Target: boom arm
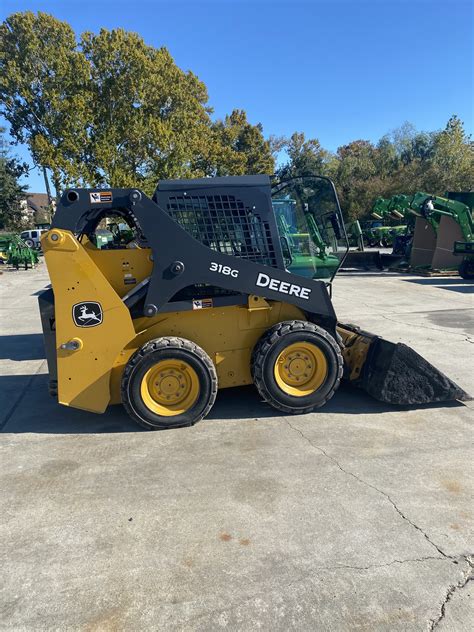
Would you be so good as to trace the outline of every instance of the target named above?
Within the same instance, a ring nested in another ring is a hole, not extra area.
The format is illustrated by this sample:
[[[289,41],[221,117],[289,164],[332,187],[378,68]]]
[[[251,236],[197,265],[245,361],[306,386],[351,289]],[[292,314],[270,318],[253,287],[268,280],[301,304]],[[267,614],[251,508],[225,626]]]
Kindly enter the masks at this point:
[[[105,194],[99,190],[67,190],[61,198],[48,239],[48,248],[60,250],[68,234],[74,243],[73,235],[88,234],[87,226],[95,226],[98,218],[118,210],[140,228],[152,251],[153,261],[153,270],[149,280],[134,289],[144,293],[143,316],[154,317],[158,312],[176,311],[193,309],[192,300],[171,301],[182,289],[198,284],[206,284],[246,295],[256,294],[270,300],[286,301],[299,307],[309,314],[313,314],[326,324],[329,330],[334,329],[336,318],[325,282],[313,279],[304,279],[304,283],[281,267],[268,266],[245,258],[232,256],[212,249],[194,238],[167,214],[158,204],[137,189],[111,189]],[[229,296],[227,304],[236,304],[237,298]],[[99,202],[89,203],[97,195]],[[128,299],[124,302],[129,305]]]
[[[427,221],[437,233],[442,215],[452,217],[459,225],[466,241],[472,240],[474,231],[474,225],[471,211],[468,206],[458,201],[437,196],[422,192],[417,192],[412,196],[402,194],[386,199],[378,197],[372,210],[372,216],[377,219],[384,219],[388,217],[396,219],[407,218],[411,215],[422,217]]]
[[[438,227],[441,216],[448,216],[455,220],[460,226],[463,236],[466,241],[472,240],[474,231],[474,225],[471,211],[468,206],[458,201],[449,199],[420,192],[415,194],[411,206],[412,211],[424,217],[427,221],[436,223]]]

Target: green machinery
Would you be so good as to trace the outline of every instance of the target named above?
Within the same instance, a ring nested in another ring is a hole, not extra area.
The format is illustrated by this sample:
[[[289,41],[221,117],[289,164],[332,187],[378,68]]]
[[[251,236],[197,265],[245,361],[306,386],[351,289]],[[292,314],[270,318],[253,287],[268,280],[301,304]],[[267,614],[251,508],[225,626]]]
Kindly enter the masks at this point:
[[[115,249],[127,244],[135,238],[132,231],[127,224],[122,222],[118,223],[113,221],[108,223],[106,228],[96,230],[94,237],[94,245],[100,249]]]
[[[398,237],[406,235],[407,227],[408,226],[404,225],[388,226],[383,225],[379,226],[371,226],[363,228],[363,236],[364,240],[368,245],[370,247],[379,247],[381,246],[386,248],[394,246],[394,243]]]
[[[97,229],[95,235],[94,245],[99,249],[106,248],[113,240],[113,234],[109,230],[105,229]]]
[[[308,204],[301,204],[289,195],[273,198],[272,203],[282,241],[282,249],[285,257],[288,270],[301,276],[317,279],[331,279],[335,274],[341,263],[341,258],[334,253],[338,251],[337,239],[334,235],[329,236],[322,225],[317,222],[313,214],[309,209]],[[304,218],[305,231],[299,228]]]
[[[464,278],[470,280],[474,278],[474,221],[473,217],[474,207],[474,192],[447,192],[446,195],[449,201],[457,201],[470,209],[470,213],[463,211],[464,220],[463,221],[464,228],[463,235],[463,240],[458,240],[454,242],[454,255],[463,257],[462,261],[459,267],[459,274]]]
[[[400,194],[388,199],[378,198],[373,207],[372,216],[377,219],[405,219],[407,223],[407,232],[413,232],[413,237],[410,261],[412,267],[422,267],[434,269],[456,267],[463,278],[470,279],[474,278],[474,225],[471,208],[460,200],[468,201],[468,196],[472,203],[473,194],[463,193],[448,193],[446,197],[437,196],[422,192],[417,192],[412,196]],[[459,256],[464,257],[459,265]]]
[[[371,213],[372,217],[376,220],[380,220],[384,222],[398,222],[398,224],[383,225],[366,230],[366,237],[368,241],[377,239],[385,246],[393,246],[394,253],[403,254],[405,250],[407,241],[413,230],[414,220],[414,216],[408,212],[409,205],[412,197],[401,194],[388,199],[377,197]],[[400,221],[405,222],[400,225]]]
[[[383,220],[408,220],[410,216],[408,210],[413,196],[399,194],[387,199],[380,197],[376,199],[371,214],[374,219]]]
[[[359,220],[354,220],[349,222],[345,223],[346,232],[348,237],[350,247],[355,248],[360,251],[364,251],[364,242],[363,231]]]
[[[29,267],[32,268],[38,263],[38,253],[27,245],[18,235],[10,233],[0,234],[0,262],[14,267],[18,270],[21,265],[25,270]]]

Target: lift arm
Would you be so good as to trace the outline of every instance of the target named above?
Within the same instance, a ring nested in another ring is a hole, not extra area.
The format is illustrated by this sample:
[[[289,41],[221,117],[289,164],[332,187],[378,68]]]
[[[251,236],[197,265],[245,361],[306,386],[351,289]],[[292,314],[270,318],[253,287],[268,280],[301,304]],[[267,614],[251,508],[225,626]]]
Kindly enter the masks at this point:
[[[468,206],[458,201],[445,198],[423,192],[416,192],[413,196],[402,194],[393,196],[388,199],[378,197],[372,210],[372,216],[376,219],[384,219],[388,218],[397,219],[403,218],[407,219],[411,216],[423,217],[432,227],[437,234],[442,215],[448,216],[458,223],[466,241],[472,241],[474,232],[474,225],[471,211]]]

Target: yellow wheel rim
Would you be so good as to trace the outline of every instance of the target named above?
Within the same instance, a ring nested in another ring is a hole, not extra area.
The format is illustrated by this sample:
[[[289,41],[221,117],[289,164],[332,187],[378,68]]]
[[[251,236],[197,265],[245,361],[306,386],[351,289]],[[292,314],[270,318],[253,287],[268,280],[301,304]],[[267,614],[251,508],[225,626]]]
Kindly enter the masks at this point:
[[[296,342],[288,346],[279,354],[274,367],[274,377],[280,389],[287,394],[298,397],[302,397],[307,396],[315,392],[324,382],[328,373],[328,366],[326,358],[320,348],[313,344],[308,342]]]
[[[198,375],[188,363],[177,359],[167,359],[159,362],[149,369],[142,378],[140,389],[142,399],[147,408],[157,415],[166,416],[174,416],[182,414],[189,410],[197,400],[200,388]]]

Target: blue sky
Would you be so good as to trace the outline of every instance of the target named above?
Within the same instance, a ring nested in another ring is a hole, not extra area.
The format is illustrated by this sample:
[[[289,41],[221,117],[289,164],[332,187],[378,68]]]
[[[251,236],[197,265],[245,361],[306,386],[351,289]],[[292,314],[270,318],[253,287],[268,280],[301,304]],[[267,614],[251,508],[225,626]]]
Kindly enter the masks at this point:
[[[293,0],[208,0],[188,2],[177,0],[1,0],[0,19],[18,10],[44,11],[69,22],[78,34],[86,30],[120,27],[140,33],[149,45],[168,47],[180,68],[193,70],[208,87],[210,104],[219,118],[235,108],[245,108],[251,121],[263,123],[265,134],[289,135],[296,130],[317,138],[330,151],[354,139],[378,140],[382,135],[408,121],[424,131],[442,128],[451,114],[456,113],[464,120],[468,131],[472,133],[472,9],[470,3],[458,0]],[[44,191],[44,185],[39,174],[32,172],[28,181],[31,191]],[[25,159],[28,155],[24,148],[17,148],[16,153]]]

